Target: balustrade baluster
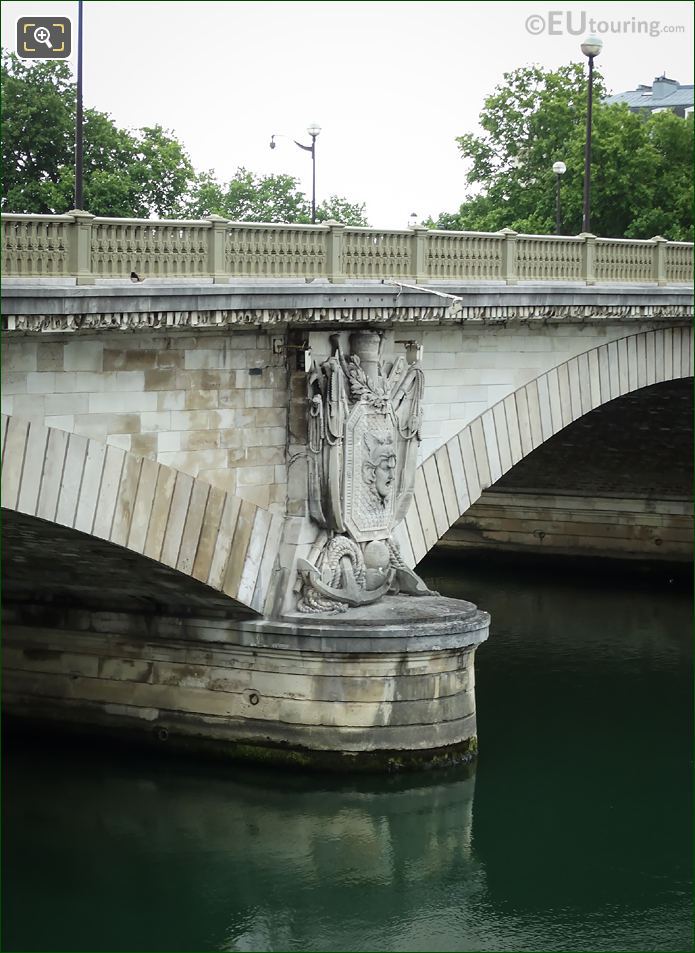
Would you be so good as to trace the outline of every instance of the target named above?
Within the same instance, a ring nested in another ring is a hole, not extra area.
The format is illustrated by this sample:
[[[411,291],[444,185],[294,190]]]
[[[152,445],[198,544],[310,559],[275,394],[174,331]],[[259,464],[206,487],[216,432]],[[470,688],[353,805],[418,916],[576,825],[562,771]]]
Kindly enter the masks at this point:
[[[570,237],[517,235],[509,229],[496,234],[430,231],[423,227],[395,231],[349,228],[330,222],[318,227],[258,225],[234,226],[214,216],[204,222],[182,222],[93,219],[87,212],[60,216],[3,215],[2,260],[5,275],[75,276],[80,283],[93,281],[94,276],[127,277],[133,269],[144,276],[211,277],[213,281],[227,281],[229,275],[284,278],[325,276],[337,282],[349,278],[414,278],[420,283],[429,280],[505,280],[509,285],[519,280],[670,284],[690,281],[694,246],[658,238],[650,240],[597,239],[593,236]]]

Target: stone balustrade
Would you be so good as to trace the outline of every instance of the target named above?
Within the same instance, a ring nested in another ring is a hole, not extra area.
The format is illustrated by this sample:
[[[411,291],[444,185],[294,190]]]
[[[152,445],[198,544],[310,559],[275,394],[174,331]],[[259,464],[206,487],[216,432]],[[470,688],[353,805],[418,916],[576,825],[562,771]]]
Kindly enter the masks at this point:
[[[218,215],[196,221],[101,218],[75,210],[67,215],[2,214],[2,270],[6,277],[75,279],[77,284],[92,284],[98,279],[127,279],[133,271],[144,278],[223,282],[236,278],[299,279],[323,278],[335,283],[351,280],[408,279],[412,281],[497,281],[514,284],[520,281],[577,282],[588,284],[650,283],[664,286],[691,282],[693,269],[693,244],[656,238],[648,240],[604,239],[586,233],[576,236],[520,235],[508,228],[496,233],[457,232],[425,229],[387,230],[346,227],[333,221],[320,226],[229,222]]]

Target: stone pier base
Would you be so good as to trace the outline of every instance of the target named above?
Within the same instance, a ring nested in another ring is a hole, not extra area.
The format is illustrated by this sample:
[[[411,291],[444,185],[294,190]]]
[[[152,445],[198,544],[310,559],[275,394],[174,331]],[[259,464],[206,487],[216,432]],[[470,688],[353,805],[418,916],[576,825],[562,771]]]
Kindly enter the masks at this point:
[[[177,746],[220,756],[334,769],[386,770],[472,760],[477,747],[473,664],[475,649],[488,636],[489,616],[468,602],[438,597],[413,598],[393,596],[375,606],[334,616],[299,615],[279,621],[150,616],[24,606],[9,610],[4,632],[4,705],[13,720],[48,723],[163,746]]]

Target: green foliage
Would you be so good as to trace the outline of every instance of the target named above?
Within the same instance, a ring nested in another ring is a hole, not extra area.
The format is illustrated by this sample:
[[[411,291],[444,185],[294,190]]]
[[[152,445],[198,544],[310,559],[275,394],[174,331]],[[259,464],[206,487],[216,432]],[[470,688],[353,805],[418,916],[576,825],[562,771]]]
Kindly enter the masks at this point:
[[[62,168],[70,157],[74,132],[74,120],[65,104],[74,95],[69,68],[65,62],[39,62],[30,68],[16,57],[3,54],[1,67],[2,91],[1,103],[3,184],[2,209],[27,212],[66,211],[62,204],[62,192],[59,186]]]
[[[241,167],[227,185],[218,182],[211,171],[197,176],[181,141],[158,125],[133,131],[118,128],[108,114],[90,108],[84,112],[84,207],[94,215],[122,217],[199,217],[215,213],[236,221],[307,223],[311,220],[311,205],[296,179],[288,175],[257,176]],[[8,212],[63,213],[72,208],[74,191],[74,136],[76,91],[68,65],[60,61],[41,61],[28,65],[14,55],[3,52],[1,72],[2,85],[3,167],[2,210]],[[317,221],[333,218],[348,225],[365,224],[364,205],[354,205],[334,195],[317,207]]]
[[[299,189],[297,180],[288,175],[257,176],[243,168],[239,168],[231,180],[225,184],[219,183],[211,171],[200,175],[194,185],[187,213],[195,219],[210,214],[217,214],[233,221],[280,223],[287,222],[310,222],[310,206],[306,197]]]
[[[333,195],[318,205],[316,215],[317,222],[325,222],[329,220],[333,220],[347,226],[369,226],[367,221],[365,203],[351,203],[341,197]]]
[[[311,222],[311,204],[306,195],[300,191],[298,179],[285,174],[262,176],[257,176],[243,168],[239,168],[231,180],[225,184],[220,183],[211,171],[200,175],[195,182],[187,209],[189,215],[196,218],[211,214],[217,214],[234,221],[242,222],[289,223],[306,224]],[[333,219],[345,225],[367,225],[364,204],[353,204],[341,197],[332,196],[319,204],[316,211],[316,220],[321,222]]]
[[[646,200],[639,203],[633,200],[632,207],[632,220],[625,230],[625,237],[632,238],[649,237],[658,234],[676,241],[693,241],[693,156],[694,124],[692,112],[685,121],[669,111],[651,115],[644,124],[645,136],[653,159],[645,173],[646,182],[639,182],[640,187],[646,192]]]
[[[2,65],[3,182],[2,207],[5,212],[62,213],[72,208],[74,189],[74,146],[75,88],[65,62],[41,62],[28,66],[13,55],[3,54]],[[84,195],[86,208],[98,216],[143,217],[180,214],[183,208],[181,200],[193,178],[193,168],[182,144],[159,126],[148,127],[132,132],[118,128],[107,114],[89,108],[85,111],[84,134]]]
[[[561,181],[563,234],[576,234],[581,232],[587,83],[584,66],[572,64],[552,72],[529,66],[504,75],[504,84],[486,99],[480,120],[484,135],[465,134],[457,140],[463,158],[471,163],[466,182],[480,191],[468,195],[457,213],[444,213],[429,224],[439,228],[490,231],[511,227],[520,232],[546,234],[555,231],[555,176],[551,169],[554,162],[562,159],[568,168]],[[693,118],[684,121],[668,111],[645,117],[631,113],[625,105],[606,105],[601,101],[606,92],[600,74],[595,72],[592,148],[592,180],[591,223],[593,233],[609,237],[649,238],[658,233],[673,240],[692,240],[692,182]]]

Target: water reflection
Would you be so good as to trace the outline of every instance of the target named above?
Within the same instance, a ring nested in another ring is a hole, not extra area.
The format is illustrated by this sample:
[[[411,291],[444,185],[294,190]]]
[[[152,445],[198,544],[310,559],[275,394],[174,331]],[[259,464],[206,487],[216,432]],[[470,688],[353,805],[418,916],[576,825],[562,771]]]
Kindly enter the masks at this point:
[[[214,767],[195,762],[150,762],[130,751],[117,754],[24,744],[5,751],[4,804],[3,949],[14,950],[665,950],[692,950],[691,834],[692,730],[691,608],[689,594],[675,587],[657,591],[631,575],[624,581],[552,576],[546,571],[464,569],[452,562],[422,575],[441,592],[471,599],[492,613],[492,633],[475,658],[481,748],[475,781],[461,772],[358,781]]]
[[[70,949],[201,949],[200,922],[204,910],[206,949],[354,949],[356,932],[369,944],[384,924],[402,923],[404,910],[418,923],[427,918],[437,885],[452,880],[467,883],[466,894],[480,894],[485,880],[471,848],[474,777],[468,774],[365,780],[358,784],[261,773],[187,764],[183,770],[170,763],[138,764],[89,755],[89,775],[85,775],[85,751],[57,754],[13,751],[9,755],[16,779],[5,805],[5,846],[13,873],[6,890],[6,903],[26,905],[28,895],[40,895],[45,909],[53,910],[53,922],[32,925],[34,947],[20,945],[26,922],[16,912],[10,919],[7,940],[11,949],[56,949],[56,927],[70,920]],[[80,900],[88,883],[90,909],[84,914]],[[112,919],[116,908],[124,913],[123,928]],[[109,943],[102,939],[107,922]]]
[[[691,594],[688,586],[641,576],[637,567],[621,576],[556,573],[549,564],[494,568],[432,563],[422,573],[428,584],[448,595],[460,592],[492,612],[491,637],[476,653],[476,692],[480,741],[474,833],[476,855],[486,871],[486,901],[495,914],[496,949],[652,949],[667,950],[692,949],[692,679]]]
[[[483,644],[476,654],[477,672],[491,653],[499,660],[504,653],[503,673],[511,667],[551,660],[553,678],[556,671],[570,669],[578,674],[590,667],[595,673],[597,663],[609,664],[622,675],[625,660],[632,660],[651,670],[676,670],[689,664],[692,656],[691,629],[692,600],[687,577],[685,582],[674,579],[667,572],[652,578],[638,568],[616,575],[607,570],[587,575],[586,570],[554,573],[552,563],[521,563],[517,566],[478,566],[474,563],[459,564],[432,560],[420,568],[428,583],[447,596],[462,597],[463,593],[482,608],[494,612],[490,641]]]

